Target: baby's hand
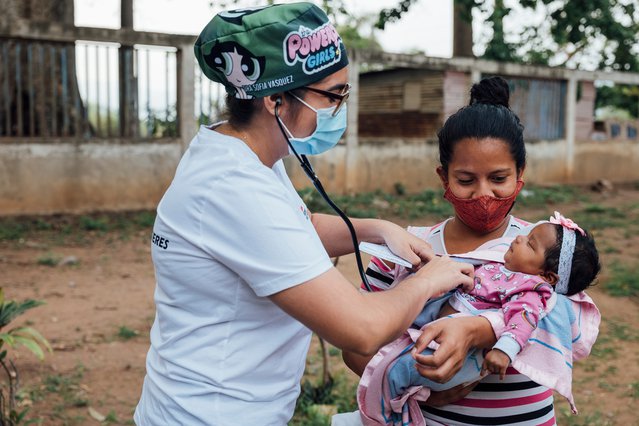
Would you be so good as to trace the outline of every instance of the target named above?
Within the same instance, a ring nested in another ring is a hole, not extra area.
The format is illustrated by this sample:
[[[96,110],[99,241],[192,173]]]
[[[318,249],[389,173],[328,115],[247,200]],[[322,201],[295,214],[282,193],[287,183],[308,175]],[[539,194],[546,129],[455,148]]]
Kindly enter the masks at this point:
[[[510,363],[510,359],[507,354],[498,349],[493,349],[486,354],[482,368],[482,374],[488,371],[494,374],[500,373],[500,380],[503,380],[505,376],[506,370]]]

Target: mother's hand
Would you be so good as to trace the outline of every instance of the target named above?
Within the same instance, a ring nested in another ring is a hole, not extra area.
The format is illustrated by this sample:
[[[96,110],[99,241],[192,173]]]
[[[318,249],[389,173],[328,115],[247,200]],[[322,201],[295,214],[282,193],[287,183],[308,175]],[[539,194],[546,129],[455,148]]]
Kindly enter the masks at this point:
[[[420,405],[423,405],[435,407],[439,407],[456,402],[466,397],[475,387],[480,382],[478,381],[467,385],[461,384],[449,389],[442,391],[432,391],[428,399]]]
[[[444,318],[430,324],[424,328],[422,335],[418,338],[412,351],[413,357],[417,361],[416,368],[422,376],[439,383],[444,383],[450,380],[462,367],[469,351],[476,347],[481,348],[492,347],[496,340],[490,322],[485,318],[478,316],[467,317]],[[421,353],[433,339],[439,346],[432,355],[421,355]]]

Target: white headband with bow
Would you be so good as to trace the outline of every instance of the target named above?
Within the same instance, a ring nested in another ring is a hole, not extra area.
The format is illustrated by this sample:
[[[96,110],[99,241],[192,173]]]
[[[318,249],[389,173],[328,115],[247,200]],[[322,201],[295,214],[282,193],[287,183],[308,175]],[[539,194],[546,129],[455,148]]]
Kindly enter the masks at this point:
[[[586,235],[585,231],[578,226],[575,222],[561,215],[559,212],[555,211],[553,216],[550,217],[548,222],[554,224],[560,225],[563,230],[562,242],[559,260],[558,272],[559,280],[555,288],[555,291],[560,294],[567,294],[576,240],[576,235],[575,231],[579,231],[582,236]]]

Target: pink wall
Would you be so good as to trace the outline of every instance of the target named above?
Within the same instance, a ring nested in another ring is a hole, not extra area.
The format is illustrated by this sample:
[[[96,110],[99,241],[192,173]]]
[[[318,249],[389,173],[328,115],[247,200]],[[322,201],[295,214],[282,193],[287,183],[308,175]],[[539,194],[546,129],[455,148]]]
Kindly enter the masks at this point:
[[[589,140],[594,124],[594,109],[596,92],[593,81],[580,81],[580,94],[581,96],[576,105],[576,131],[575,136],[576,140]]]
[[[471,76],[467,73],[455,71],[445,71],[443,93],[443,115],[442,124],[451,115],[464,106],[468,104],[469,98],[469,92],[471,85]]]

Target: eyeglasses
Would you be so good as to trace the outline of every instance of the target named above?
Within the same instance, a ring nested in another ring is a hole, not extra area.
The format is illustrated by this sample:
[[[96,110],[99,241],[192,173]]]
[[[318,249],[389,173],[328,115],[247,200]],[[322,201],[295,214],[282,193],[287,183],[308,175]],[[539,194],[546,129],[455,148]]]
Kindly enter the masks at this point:
[[[317,93],[337,102],[337,104],[331,116],[335,116],[346,102],[349,96],[351,87],[350,83],[346,83],[340,94],[337,93],[316,88],[308,86],[299,87],[301,89],[305,89],[315,93]]]

